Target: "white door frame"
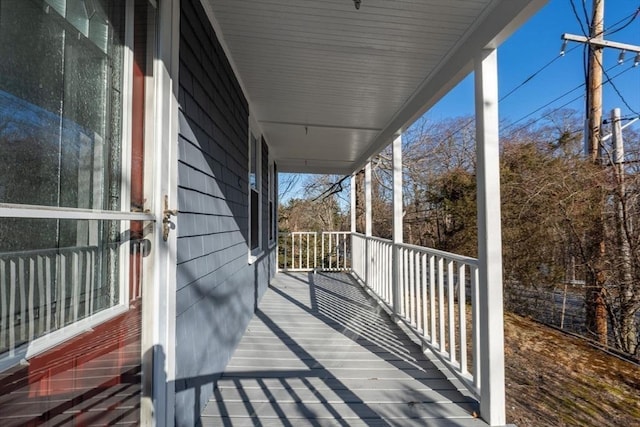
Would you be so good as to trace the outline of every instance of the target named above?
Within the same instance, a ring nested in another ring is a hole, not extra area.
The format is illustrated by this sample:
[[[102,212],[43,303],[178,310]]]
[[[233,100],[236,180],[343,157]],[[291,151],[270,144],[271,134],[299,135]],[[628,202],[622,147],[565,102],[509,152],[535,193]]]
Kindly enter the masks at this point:
[[[166,242],[163,237],[163,222],[166,196],[169,210],[177,209],[177,189],[178,89],[180,0],[165,0],[158,3],[156,12],[154,45],[153,74],[147,93],[151,92],[150,115],[147,136],[153,151],[154,165],[151,173],[152,197],[151,209],[155,219],[152,245],[153,255],[147,268],[151,283],[147,286],[143,306],[143,369],[147,371],[146,379],[143,371],[143,395],[141,413],[141,425],[170,426],[174,425],[176,362],[175,364],[176,324],[176,249],[177,223],[175,216],[171,216],[171,229]]]

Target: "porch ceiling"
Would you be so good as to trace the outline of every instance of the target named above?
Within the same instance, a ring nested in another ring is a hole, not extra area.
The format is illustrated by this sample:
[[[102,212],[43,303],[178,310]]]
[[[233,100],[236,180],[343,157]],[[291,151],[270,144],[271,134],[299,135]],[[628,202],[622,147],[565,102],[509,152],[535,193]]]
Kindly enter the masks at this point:
[[[281,172],[349,174],[361,166],[436,102],[472,70],[473,59],[483,48],[495,47],[544,4],[547,0],[362,0],[360,11],[355,9],[353,0],[202,0],[207,12],[238,76],[250,104],[251,115],[262,131]]]

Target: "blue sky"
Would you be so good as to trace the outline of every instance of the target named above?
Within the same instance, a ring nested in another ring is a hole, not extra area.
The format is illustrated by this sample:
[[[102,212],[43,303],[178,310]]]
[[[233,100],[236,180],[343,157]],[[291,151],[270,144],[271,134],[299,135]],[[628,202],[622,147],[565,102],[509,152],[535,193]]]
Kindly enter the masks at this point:
[[[571,0],[551,0],[541,10],[510,37],[498,50],[499,72],[499,91],[500,99],[558,56],[562,45],[561,36],[564,32],[583,36],[583,31],[571,7]],[[512,121],[519,120],[584,82],[583,44],[568,42],[566,55],[557,59],[527,83],[500,102],[500,118]],[[632,68],[635,55],[629,52],[625,55],[625,63],[617,65],[619,50],[605,49],[603,63],[605,70],[613,67],[608,73],[615,85],[631,108],[627,107],[610,84],[603,86],[603,111],[607,116],[612,108],[620,107],[624,118],[640,111],[640,66]],[[468,76],[453,91],[426,114],[427,119],[436,120],[473,114],[473,76]],[[632,15],[640,6],[640,0],[606,0],[604,17],[605,29],[615,30],[627,23]],[[610,35],[604,33],[607,40],[640,46],[640,15],[625,29]],[[582,96],[565,107],[584,111],[584,88],[579,88],[530,117],[535,118],[548,109],[557,108],[577,97]],[[587,32],[582,6],[585,5],[590,15],[592,0],[572,0]]]

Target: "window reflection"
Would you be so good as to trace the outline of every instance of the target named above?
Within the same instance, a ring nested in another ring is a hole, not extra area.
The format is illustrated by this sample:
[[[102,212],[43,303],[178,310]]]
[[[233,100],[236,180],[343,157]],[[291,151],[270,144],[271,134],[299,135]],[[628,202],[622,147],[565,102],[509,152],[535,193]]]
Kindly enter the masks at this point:
[[[12,41],[0,45],[0,126],[0,203],[54,206],[104,210],[120,210],[121,140],[121,125],[122,47],[124,10],[123,1],[85,0],[0,0],[0,39]],[[70,225],[51,221],[18,221],[4,218],[0,223],[3,250],[45,249],[55,247],[74,246],[86,231]]]
[[[46,2],[31,0],[0,0],[0,39],[12,42],[0,44],[0,127],[0,155],[3,159],[0,169],[0,203],[10,203],[100,209],[120,209],[120,141],[122,65],[122,31],[123,9],[121,1],[92,0],[50,0]]]

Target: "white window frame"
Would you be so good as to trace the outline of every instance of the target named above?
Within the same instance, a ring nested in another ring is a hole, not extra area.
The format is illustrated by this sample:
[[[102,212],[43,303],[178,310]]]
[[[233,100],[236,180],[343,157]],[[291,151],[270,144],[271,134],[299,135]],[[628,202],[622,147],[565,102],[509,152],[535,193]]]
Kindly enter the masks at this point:
[[[247,176],[248,180],[247,186],[248,192],[248,249],[249,263],[251,264],[261,257],[264,251],[262,244],[262,221],[263,217],[262,200],[262,134],[258,131],[258,127],[253,117],[249,117],[248,148],[248,172]],[[252,207],[251,198],[253,189],[252,188],[251,177],[252,171],[251,167],[253,151],[252,137],[256,141],[255,152],[255,159],[256,163],[255,168],[255,183],[258,200],[257,234],[258,238],[257,246],[251,249],[255,242],[252,241],[252,223],[254,219],[252,216]]]
[[[276,244],[276,237],[278,232],[277,228],[276,213],[276,208],[275,185],[276,181],[275,172],[275,162],[271,159],[269,160],[268,183],[268,189],[269,193],[268,200],[268,210],[269,210],[267,214],[271,216],[269,225],[270,229],[266,231],[270,234],[268,235],[269,249],[273,248]],[[272,231],[272,233],[268,232]]]

